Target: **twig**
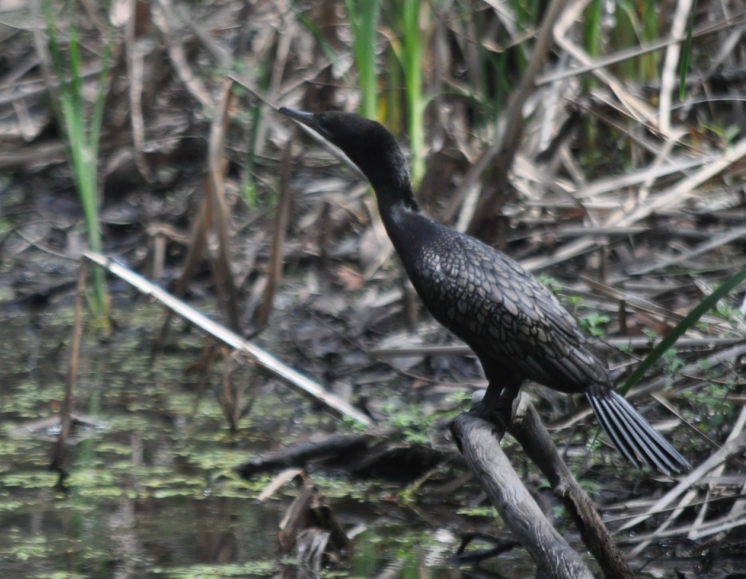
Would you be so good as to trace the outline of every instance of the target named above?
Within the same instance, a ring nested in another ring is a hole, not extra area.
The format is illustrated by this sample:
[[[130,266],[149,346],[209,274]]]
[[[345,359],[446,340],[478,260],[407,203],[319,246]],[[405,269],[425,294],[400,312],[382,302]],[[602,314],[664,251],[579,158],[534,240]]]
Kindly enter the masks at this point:
[[[746,153],[746,137],[735,143],[734,147],[729,147],[719,158],[705,165],[702,169],[683,179],[669,189],[660,193],[648,203],[642,205],[629,215],[617,214],[611,216],[609,225],[615,224],[630,225],[648,217],[654,212],[658,210],[682,204],[694,189],[720,173],[741,159]]]
[[[303,478],[304,470],[300,468],[290,468],[278,473],[273,479],[262,491],[256,499],[261,503],[263,503],[273,496],[276,491],[285,484],[299,476]]]
[[[84,257],[106,269],[113,274],[134,286],[143,293],[156,299],[173,311],[232,348],[245,352],[271,373],[285,380],[294,390],[319,402],[338,414],[349,417],[365,426],[371,426],[372,421],[365,415],[296,371],[285,365],[269,353],[215,322],[167,292],[136,273],[102,255],[85,251]]]
[[[562,18],[557,20],[554,26],[554,36],[557,44],[583,65],[589,65],[595,63],[589,54],[574,43],[567,34],[570,28],[577,20],[581,18],[582,12],[590,0],[577,0],[563,13]],[[602,69],[594,69],[593,74],[609,87],[623,105],[630,116],[638,120],[652,118],[652,110],[646,103],[629,93],[620,81],[606,70]]]
[[[60,472],[60,484],[67,473],[67,446],[71,428],[71,416],[73,400],[73,390],[77,371],[82,331],[82,322],[83,304],[85,292],[85,284],[87,269],[85,260],[81,258],[80,263],[76,296],[75,317],[72,339],[72,345],[68,378],[65,385],[65,392],[60,414],[60,434],[54,450],[51,469]]]
[[[417,356],[442,356],[473,355],[473,351],[467,345],[452,345],[450,346],[406,346],[394,348],[383,348],[366,350],[369,356],[377,358],[395,358]],[[676,344],[677,348],[707,347],[740,344],[746,341],[746,338],[680,338]],[[652,349],[663,339],[657,338],[652,340],[646,337],[632,338],[620,337],[618,338],[608,338],[603,341],[612,346],[621,346],[636,349]]]
[[[709,483],[705,500],[705,504],[703,504],[689,534],[689,538],[692,539],[701,532],[701,531],[708,507],[708,502],[714,489],[714,483]],[[743,430],[746,425],[746,405],[741,411],[738,418],[731,431],[726,442],[729,442],[736,438]],[[721,464],[713,470],[710,476],[715,477],[721,476],[724,470],[725,465]]]
[[[552,43],[552,24],[567,4],[567,0],[552,0],[545,14],[530,66],[524,75],[517,91],[513,94],[504,114],[505,122],[504,130],[494,144],[485,150],[469,169],[458,189],[453,194],[455,199],[461,199],[474,187],[485,168],[497,158],[500,175],[495,180],[495,191],[500,191],[507,180],[507,175],[523,134],[523,117],[522,110],[526,100],[534,88],[534,80],[545,60]],[[478,230],[486,220],[484,208],[492,204],[493,200],[484,194],[479,201],[469,227],[470,233]]]
[[[742,228],[736,228],[724,234],[715,237],[709,241],[701,244],[692,250],[678,256],[630,273],[630,275],[643,275],[659,269],[671,266],[693,258],[732,242],[746,235],[746,227]]]
[[[691,175],[684,178],[646,203],[639,205],[637,209],[627,215],[625,211],[618,211],[613,214],[604,222],[604,226],[630,226],[646,218],[656,211],[682,204],[689,196],[695,188],[723,171],[746,155],[746,137],[737,142],[734,147],[728,149],[718,158],[709,162],[699,170]],[[597,243],[596,239],[590,236],[586,236],[569,243],[558,249],[552,256],[521,261],[521,265],[530,271],[535,271],[561,262],[581,254],[595,247]]]
[[[172,24],[179,24],[175,22],[175,15],[170,0],[159,0],[151,5],[151,18],[164,37],[170,60],[179,77],[193,97],[204,106],[210,108],[215,106],[214,100],[202,83],[195,75],[189,64],[182,44],[174,38]]]
[[[80,259],[80,255],[71,255],[61,252],[49,245],[43,242],[41,239],[35,240],[27,236],[22,227],[14,229],[13,233],[14,233],[23,239],[26,243],[35,247],[40,250],[58,258],[75,261]]]
[[[134,148],[135,164],[143,177],[148,183],[152,182],[152,176],[144,154],[144,138],[145,128],[142,107],[142,96],[145,49],[146,43],[136,38],[136,27],[137,17],[136,0],[129,0],[129,18],[127,24],[125,38],[127,54],[127,65],[129,80],[130,116]]]
[[[257,320],[257,328],[263,328],[267,323],[272,310],[274,297],[282,275],[283,261],[283,248],[288,227],[292,198],[291,178],[292,174],[292,146],[294,141],[295,129],[293,129],[291,136],[286,142],[280,166],[279,201],[276,210],[273,233],[270,252],[268,280]]]
[[[605,518],[605,522],[607,525],[631,519],[637,516],[637,514],[625,514],[627,515],[611,516]],[[746,498],[746,494],[737,494],[739,495],[727,496],[720,496],[709,501],[709,502],[728,501],[741,498]],[[680,507],[676,506],[658,510],[655,514],[669,513],[678,509]],[[692,502],[689,506],[693,507],[700,506],[708,502],[703,500],[704,501]],[[622,505],[617,504],[615,508],[627,508],[626,504]],[[610,511],[607,505],[603,507],[599,507],[600,510]],[[707,477],[701,482],[709,482],[712,477]],[[647,503],[652,504],[652,500]]]
[[[210,216],[209,204],[207,200],[203,199],[198,215],[193,224],[183,270],[176,284],[174,295],[178,298],[183,297],[188,283],[196,272],[202,257],[205,248]],[[167,336],[173,311],[169,309],[159,332],[154,341],[152,351],[154,356],[163,349]]]
[[[542,75],[538,77],[535,83],[538,86],[574,77],[603,68],[665,48],[675,43],[681,43],[685,38],[673,38],[669,37],[643,46],[627,48],[595,59],[589,64]],[[732,18],[724,18],[716,22],[709,22],[695,29],[692,33],[692,39],[715,33],[744,23],[743,13],[740,13],[737,21]]]
[[[239,330],[238,298],[230,260],[229,210],[225,197],[224,175],[226,164],[225,151],[225,136],[229,122],[229,112],[232,95],[232,80],[225,78],[220,99],[210,130],[210,140],[208,152],[208,166],[207,193],[205,202],[210,204],[210,224],[214,227],[219,241],[217,256],[215,260],[216,283],[231,329]]]
[[[686,507],[690,506],[699,493],[698,489],[693,489],[688,491],[679,503],[677,507],[657,529],[652,534],[649,538],[643,541],[634,548],[629,556],[635,556],[642,552],[652,541],[657,539],[664,533],[667,528],[671,526],[684,510]],[[713,483],[708,483],[708,488],[706,498],[702,503],[696,520],[690,528],[689,534],[689,538],[693,540],[693,535],[695,535],[701,530],[714,485]],[[746,422],[746,407],[744,407],[726,442],[730,442],[740,434]],[[710,477],[718,477],[722,474],[725,465],[721,464],[712,471]]]
[[[239,322],[237,299],[237,292],[230,264],[230,245],[228,233],[229,225],[228,208],[225,200],[223,173],[225,169],[224,147],[225,133],[227,127],[229,107],[232,93],[231,89],[232,79],[225,79],[220,103],[211,127],[208,155],[208,174],[206,182],[206,193],[202,200],[199,213],[193,224],[184,268],[176,284],[175,295],[178,299],[183,297],[188,283],[196,272],[206,247],[209,228],[215,225],[219,238],[218,259],[210,261],[215,274],[215,281],[222,304],[226,311],[231,327],[237,330]],[[166,315],[160,331],[153,344],[153,356],[161,351],[166,339],[172,314],[170,309]]]
[[[658,510],[666,507],[685,491],[689,489],[714,468],[740,452],[746,447],[746,431],[740,434],[734,439],[727,443],[719,450],[714,453],[703,463],[684,477],[681,480],[675,487],[660,499],[645,513],[633,519],[620,528],[619,532],[626,530],[646,520]]]
[[[702,526],[698,537],[701,537],[726,531],[739,526],[746,525],[746,516],[737,520],[732,520],[727,516],[708,522]],[[642,535],[621,537],[619,543],[632,544],[642,541],[655,540],[671,537],[683,535],[692,531],[695,525],[689,525],[661,532]]]
[[[251,459],[232,468],[233,471],[248,479],[258,474],[282,468],[298,467],[310,462],[347,455],[357,457],[370,447],[375,445],[392,434],[394,430],[385,430],[377,433],[330,435],[318,440],[303,441],[282,449]]]
[[[280,90],[283,73],[288,57],[292,39],[294,38],[293,30],[295,26],[295,21],[289,18],[283,19],[284,30],[276,30],[276,37],[278,45],[273,64],[269,85],[267,92],[271,101],[276,101]],[[262,155],[265,146],[269,115],[263,113],[259,118],[256,129],[255,146],[255,155]]]
[[[676,67],[679,61],[681,42],[676,42],[668,46],[666,53],[661,76],[661,86],[659,102],[659,129],[665,136],[671,133],[671,110],[672,96],[676,79]],[[676,9],[674,14],[670,37],[677,39],[682,38],[686,28],[689,15],[694,0],[679,0],[676,4]]]
[[[186,23],[196,36],[202,43],[205,48],[211,55],[218,66],[224,69],[230,68],[233,61],[233,52],[223,43],[218,40],[219,37],[213,34],[198,23],[187,9],[184,4],[179,4],[175,8],[182,21]]]
[[[678,173],[682,173],[690,169],[710,163],[718,159],[718,155],[705,155],[692,158],[681,156],[680,157],[660,156],[661,161],[666,161],[666,165],[655,162],[650,166],[632,172],[596,180],[590,183],[585,187],[575,192],[575,197],[579,199],[598,196],[604,193],[617,193],[621,189],[635,185],[648,183],[659,178]],[[611,226],[616,224],[607,224]]]
[[[279,109],[274,100],[264,96],[263,92],[258,89],[253,81],[232,73],[231,73],[226,76],[244,88],[258,100],[273,110]]]
[[[654,379],[647,383],[632,390],[626,398],[630,401],[635,400],[659,391],[666,387],[673,387],[693,372],[701,371],[703,360],[699,360],[694,363],[687,365],[673,378],[662,376]],[[724,365],[737,359],[746,354],[746,344],[740,343],[728,349],[719,351],[712,354],[704,359],[707,368],[712,368],[718,365]],[[586,408],[562,419],[563,420],[549,427],[553,430],[561,430],[572,426],[592,413],[591,408]]]

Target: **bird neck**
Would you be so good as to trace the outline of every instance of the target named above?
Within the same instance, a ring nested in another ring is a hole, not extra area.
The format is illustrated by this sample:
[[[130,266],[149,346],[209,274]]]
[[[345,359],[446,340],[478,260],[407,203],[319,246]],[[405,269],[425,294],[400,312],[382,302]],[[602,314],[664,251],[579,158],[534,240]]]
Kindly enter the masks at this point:
[[[412,193],[409,181],[400,185],[391,183],[372,183],[377,199],[378,208],[384,222],[392,219],[396,221],[399,217],[408,213],[419,213],[420,209]]]
[[[407,182],[405,186],[399,187],[391,185],[374,185],[380,215],[389,237],[400,255],[413,251],[412,244],[416,242],[417,235],[415,222],[419,222],[423,216]]]

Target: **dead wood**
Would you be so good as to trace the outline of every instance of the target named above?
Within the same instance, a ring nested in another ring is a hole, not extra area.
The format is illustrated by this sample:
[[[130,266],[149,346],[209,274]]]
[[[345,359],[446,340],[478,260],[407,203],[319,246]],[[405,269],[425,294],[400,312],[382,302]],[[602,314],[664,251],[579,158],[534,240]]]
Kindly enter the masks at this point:
[[[299,532],[306,528],[306,525],[309,514],[309,505],[314,493],[318,491],[314,485],[306,482],[301,488],[299,493],[286,512],[279,526],[279,540],[282,551],[285,553],[289,552],[293,545]]]
[[[352,457],[354,460],[348,462],[346,466],[354,476],[370,477],[406,483],[423,477],[446,459],[448,455],[426,445],[416,444],[392,444],[384,443],[370,449],[361,455]]]
[[[461,542],[452,560],[456,564],[461,565],[471,563],[477,563],[486,559],[498,556],[503,553],[511,550],[521,545],[516,541],[498,539],[494,537],[477,532],[462,533]],[[465,550],[468,545],[475,541],[475,539],[480,539],[496,545],[489,549],[471,551],[467,553]]]
[[[376,433],[337,435],[330,435],[315,440],[299,442],[283,449],[254,458],[233,468],[235,472],[247,479],[261,473],[297,466],[306,466],[313,464],[335,469],[342,469],[357,477],[373,478],[403,482],[409,482],[417,479],[430,471],[446,459],[447,455],[428,446],[417,444],[396,444],[387,441],[397,430],[384,430]]]
[[[545,62],[553,41],[553,25],[567,4],[567,0],[552,0],[544,16],[535,47],[532,59],[528,69],[525,73],[517,90],[512,96],[505,113],[505,126],[500,140],[484,151],[466,175],[457,195],[470,189],[488,164],[494,163],[495,171],[488,188],[483,192],[479,199],[468,229],[469,234],[483,239],[490,234],[489,228],[493,227],[493,221],[501,210],[499,200],[503,196],[508,185],[508,173],[513,164],[513,160],[520,144],[523,133],[523,116],[522,111],[526,100],[534,89],[534,81]]]
[[[236,466],[232,469],[246,479],[257,474],[294,466],[302,466],[309,462],[358,453],[365,451],[378,438],[370,434],[354,434],[350,435],[332,435],[316,441],[309,441],[301,442],[290,447],[255,458]]]
[[[427,346],[403,345],[402,347],[390,348],[376,348],[366,351],[371,357],[384,359],[417,356],[440,356],[473,355],[472,349],[465,345]],[[676,343],[677,348],[702,348],[726,346],[731,346],[745,342],[746,338],[730,337],[704,337],[700,338],[680,338]],[[618,337],[620,338],[607,338],[603,342],[611,346],[619,346],[639,350],[648,350],[653,348],[661,342],[661,338],[650,339],[646,337],[632,338]]]
[[[633,389],[625,398],[630,402],[657,392],[667,387],[674,387],[690,375],[701,371],[702,361],[700,360],[681,369],[676,377],[663,376],[655,378]],[[726,365],[735,361],[746,353],[746,344],[739,343],[733,347],[715,352],[703,360],[711,367],[718,365]],[[593,413],[591,408],[587,407],[565,418],[560,422],[549,426],[553,430],[568,428]]]
[[[302,562],[309,563],[313,557],[314,553],[318,551],[318,559],[326,549],[327,545],[340,554],[345,554],[350,550],[351,544],[344,531],[336,519],[326,499],[317,487],[310,482],[306,482],[301,488],[299,494],[288,509],[279,527],[279,540],[282,553],[288,553],[297,542],[299,547],[298,551]],[[320,548],[309,549],[309,538],[318,535],[319,531],[327,533]],[[311,537],[307,534],[304,539],[302,534],[311,531]]]
[[[291,177],[292,171],[292,146],[294,139],[292,135],[285,144],[280,167],[279,202],[276,210],[269,265],[269,275],[262,302],[257,319],[257,328],[261,329],[267,324],[272,307],[275,294],[282,275],[283,259],[283,248],[289,221],[292,199]]]
[[[267,486],[262,491],[257,498],[259,502],[263,503],[270,499],[275,493],[280,488],[285,484],[293,479],[298,478],[303,482],[305,479],[305,473],[303,469],[299,468],[289,468],[277,474]]]
[[[744,10],[719,3],[669,3],[655,8],[657,39],[644,35],[624,40],[623,18],[644,16],[643,2],[622,10],[601,2],[601,55],[586,50],[589,0],[577,0],[555,20],[556,46],[521,104],[518,93],[502,118],[519,129],[502,132],[493,150],[485,151],[495,112],[524,72],[539,29],[509,3],[491,0],[485,4],[425,6],[438,11],[425,46],[424,92],[440,95],[426,107],[428,171],[417,198],[433,215],[455,217],[463,231],[481,194],[499,212],[492,238],[531,269],[556,264],[547,272],[581,299],[578,318],[594,310],[611,319],[604,328],[609,343],[645,352],[661,340],[640,333],[663,335],[730,270],[744,267],[744,104]],[[177,295],[184,294],[186,279],[209,264],[214,275],[205,296],[201,280],[188,282],[196,297],[227,303],[220,279],[233,268],[251,300],[240,317],[227,312],[228,323],[251,321],[263,294],[291,304],[293,320],[270,314],[267,336],[290,336],[288,360],[300,350],[305,368],[326,379],[325,351],[335,350],[334,377],[358,389],[372,383],[381,388],[366,390],[374,413],[380,396],[443,410],[445,395],[480,383],[472,354],[423,321],[426,313],[412,303],[410,287],[399,288],[379,244],[362,243],[382,255],[361,269],[359,235],[370,223],[345,175],[331,179],[317,171],[329,161],[311,147],[300,156],[305,168],[293,174],[299,223],[307,223],[270,248],[272,195],[289,130],[271,112],[277,103],[314,110],[356,108],[356,70],[349,26],[341,3],[313,3],[308,13],[297,12],[286,2],[194,4],[187,9],[170,0],[149,3],[122,0],[110,12],[117,69],[112,71],[101,133],[102,219],[105,247],[139,271],[168,283],[185,270]],[[4,50],[0,73],[2,117],[0,254],[6,273],[0,288],[0,302],[52,310],[70,303],[77,273],[61,260],[78,259],[83,239],[65,161],[66,144],[45,93],[58,91],[39,0],[30,1],[31,20],[6,13],[0,34]],[[677,439],[692,456],[708,455],[740,434],[741,419],[725,441],[730,422],[746,400],[739,358],[745,354],[742,287],[676,343],[683,370],[650,379],[632,398],[670,387],[658,400],[691,431],[677,430]],[[688,485],[631,538],[633,556],[666,536],[700,541],[690,552],[728,545],[722,538],[745,521],[743,458],[736,456]],[[266,381],[264,368],[341,414],[370,425],[368,416],[338,402],[314,383],[234,334],[211,327],[231,349],[210,341],[206,360],[226,355],[221,402],[234,426],[243,414],[241,388],[258,395]],[[334,454],[298,458],[300,464],[341,464],[360,477],[418,472],[444,458],[430,448],[393,442],[391,437]],[[103,51],[104,9],[83,0],[85,11],[53,8],[64,52],[71,22],[81,34],[81,107],[90,109]],[[594,467],[589,472],[612,503],[597,508],[617,515],[617,526],[639,517],[667,490],[661,477],[633,481],[626,470],[610,472]],[[374,357],[431,357],[403,374],[418,381],[406,395],[386,389],[383,365],[351,351],[404,325],[405,310],[414,347],[367,350]],[[60,415],[24,436],[59,444],[65,431],[67,448],[103,426],[81,422],[73,412],[73,355]],[[379,113],[401,141],[407,138],[396,129],[402,98],[392,66],[383,74],[390,47],[401,40],[393,22],[385,32],[378,31],[377,62],[382,91]],[[213,220],[223,209],[211,204],[193,215],[205,179],[211,192],[221,178],[231,201],[233,255],[216,262]],[[220,128],[219,93],[229,67],[248,89],[224,143],[207,134]],[[310,569],[320,566],[331,535],[326,528],[312,526],[298,532],[298,554]],[[676,98],[679,46],[687,9],[692,15],[694,43],[684,102]],[[569,110],[583,111],[584,123],[599,128],[595,145],[581,132],[564,142]],[[588,424],[588,410],[555,419],[558,429]],[[105,215],[118,205],[128,205],[137,217],[116,224]],[[595,466],[597,459],[571,443],[566,456]],[[254,372],[232,348],[258,356],[262,368]],[[193,392],[195,410],[213,373],[205,363],[203,384]],[[293,275],[280,283],[282,255],[293,263]],[[188,257],[178,231],[196,231]],[[446,495],[472,474],[468,471],[439,490]],[[384,574],[397,575],[405,562],[386,552],[393,565]],[[502,188],[509,170],[513,194],[501,204]],[[474,164],[458,195],[452,195],[468,165]],[[608,278],[607,286],[592,279],[577,281],[590,272]],[[620,368],[621,355],[610,352],[610,366]],[[251,174],[252,191],[243,188],[242,174]],[[548,167],[531,162],[543,150]],[[143,263],[145,239],[150,242],[148,262]],[[521,142],[511,163],[511,141]],[[316,427],[303,421],[297,427],[305,432]],[[51,206],[68,197],[62,212]],[[505,62],[502,73],[488,65]],[[327,329],[342,337],[327,340]],[[128,60],[120,59],[123,39]]]
[[[76,377],[79,358],[82,329],[83,303],[85,295],[87,269],[85,260],[81,260],[79,270],[75,307],[75,318],[72,336],[72,343],[68,376],[65,386],[64,398],[60,412],[60,433],[53,450],[53,456],[50,468],[60,473],[60,479],[58,484],[62,484],[64,478],[67,474],[68,444],[72,423],[73,391]]]
[[[552,439],[526,394],[521,394],[510,426],[509,431],[523,447],[530,459],[537,465],[547,478],[555,494],[563,503],[573,521],[580,532],[583,542],[598,562],[606,579],[634,579],[635,575],[629,567],[597,512],[591,500],[579,485],[558,453]]]
[[[179,23],[170,0],[159,0],[151,5],[151,19],[163,36],[171,62],[178,76],[191,95],[204,106],[210,108],[214,107],[215,103],[208,89],[204,85],[203,81],[193,71],[186,54],[183,44],[174,29],[181,27]]]
[[[210,204],[210,220],[215,229],[215,233],[218,240],[216,255],[213,262],[214,275],[219,297],[226,315],[228,326],[235,331],[239,330],[239,317],[238,297],[231,265],[230,236],[230,211],[225,196],[225,187],[224,176],[227,163],[225,155],[225,135],[229,124],[233,82],[229,79],[224,79],[220,101],[211,125],[208,158],[208,174],[206,190],[206,202]]]
[[[142,102],[144,63],[149,44],[145,39],[141,38],[142,32],[137,26],[137,0],[129,0],[129,16],[126,26],[125,38],[127,69],[129,80],[130,117],[134,148],[134,154],[136,165],[144,179],[149,183],[153,181],[150,169],[146,160],[144,151],[145,133],[145,123],[143,115]]]
[[[618,531],[622,531],[633,527],[649,518],[661,509],[665,508],[669,505],[686,490],[691,487],[713,469],[731,458],[741,453],[746,447],[746,431],[743,431],[734,439],[725,444],[724,446],[715,452],[705,461],[696,468],[690,472],[672,489],[668,492],[660,499],[646,512],[636,517],[621,527]]]
[[[134,286],[140,291],[156,299],[203,330],[234,349],[245,352],[271,373],[283,379],[294,389],[303,395],[309,397],[322,404],[333,412],[349,417],[365,426],[373,424],[370,418],[299,373],[281,362],[269,353],[215,322],[136,273],[105,257],[91,252],[85,252],[85,257]]]
[[[658,538],[664,531],[674,523],[687,507],[692,505],[699,493],[699,489],[694,488],[689,490],[679,502],[677,506],[666,519],[655,531],[650,539],[642,541],[632,550],[631,555],[634,556],[642,552],[653,540]],[[696,520],[689,533],[689,538],[692,538],[692,534],[697,532],[702,525],[708,509],[708,505],[712,498],[711,493],[716,487],[715,483],[710,482],[707,486],[707,494],[704,501],[701,506]],[[738,419],[726,442],[729,442],[737,437],[741,432],[746,422],[746,407],[742,408]],[[725,465],[724,463],[713,469],[709,478],[718,478],[724,471]],[[734,506],[740,502],[737,500]],[[711,524],[712,520],[707,523]]]
[[[591,579],[593,575],[577,554],[553,527],[513,469],[507,457],[503,452],[495,434],[493,425],[480,418],[465,413],[458,416],[452,424],[452,431],[462,453],[480,485],[503,519],[546,576],[551,579]]]
[[[197,218],[192,229],[185,265],[175,290],[176,297],[182,298],[188,284],[195,274],[207,247],[209,229],[214,226],[218,239],[217,256],[210,259],[218,294],[230,328],[235,331],[239,330],[238,295],[231,267],[229,228],[229,211],[225,198],[224,180],[225,162],[224,154],[225,134],[229,120],[232,81],[225,78],[220,102],[211,126],[208,160],[208,175],[206,181],[205,192]],[[153,345],[153,354],[162,351],[167,336],[172,314],[170,309],[166,315],[161,329]]]

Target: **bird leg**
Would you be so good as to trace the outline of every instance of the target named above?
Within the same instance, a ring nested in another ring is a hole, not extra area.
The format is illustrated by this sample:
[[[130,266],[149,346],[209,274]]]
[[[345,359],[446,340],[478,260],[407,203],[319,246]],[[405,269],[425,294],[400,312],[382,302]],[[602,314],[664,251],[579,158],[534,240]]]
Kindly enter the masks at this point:
[[[475,404],[469,412],[496,425],[497,429],[498,439],[501,440],[511,423],[515,409],[517,397],[523,380],[514,375],[508,377],[507,384],[504,375],[499,383],[488,375],[489,385],[483,399]]]

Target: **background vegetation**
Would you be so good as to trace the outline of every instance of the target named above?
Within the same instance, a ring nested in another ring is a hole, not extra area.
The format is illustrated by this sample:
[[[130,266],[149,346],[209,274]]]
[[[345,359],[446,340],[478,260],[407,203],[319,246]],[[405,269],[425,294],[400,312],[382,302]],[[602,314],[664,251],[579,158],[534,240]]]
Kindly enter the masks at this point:
[[[452,576],[449,560],[463,529],[495,530],[477,489],[463,481],[448,494],[437,493],[461,476],[444,425],[483,383],[474,359],[423,311],[401,273],[365,183],[275,113],[276,107],[355,111],[380,121],[393,131],[410,157],[418,201],[435,219],[479,236],[540,274],[601,347],[619,384],[641,380],[636,404],[696,466],[725,444],[731,462],[694,483],[647,531],[625,538],[636,566],[658,576],[699,572],[722,578],[742,564],[742,450],[743,409],[744,297],[745,221],[744,8],[739,2],[562,1],[559,16],[542,29],[543,16],[556,4],[543,1],[362,0],[190,2],[117,0],[105,8],[97,3],[0,0],[0,302],[7,347],[0,361],[0,575],[15,576],[270,576],[278,571],[273,530],[296,490],[286,485],[266,507],[253,502],[271,478],[242,481],[229,467],[312,434],[356,429],[317,410],[264,371],[205,341],[180,320],[166,333],[160,310],[120,282],[94,269],[72,405],[76,430],[64,497],[52,489],[59,476],[47,473],[51,442],[58,434],[73,341],[70,336],[80,255],[86,247],[112,256],[235,329],[396,431],[393,444],[436,451],[451,460],[413,483],[351,483],[326,471],[312,476],[351,528],[364,527],[351,562],[335,566],[335,572],[363,577],[388,569],[408,576]],[[574,471],[610,520],[633,503],[641,513],[670,482],[627,467],[573,401],[530,387]],[[642,376],[632,370],[667,334],[682,337]],[[506,576],[526,577],[531,564],[518,559],[491,569]],[[709,295],[713,304],[697,320],[686,317]],[[527,482],[541,488],[539,475],[525,465]],[[550,44],[546,56],[538,57],[543,31]],[[518,465],[522,454],[507,443]]]

